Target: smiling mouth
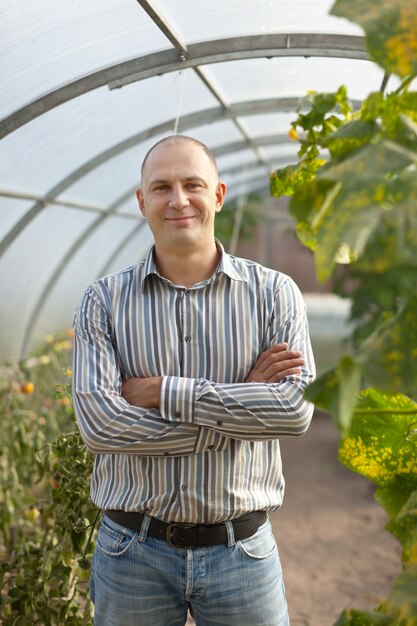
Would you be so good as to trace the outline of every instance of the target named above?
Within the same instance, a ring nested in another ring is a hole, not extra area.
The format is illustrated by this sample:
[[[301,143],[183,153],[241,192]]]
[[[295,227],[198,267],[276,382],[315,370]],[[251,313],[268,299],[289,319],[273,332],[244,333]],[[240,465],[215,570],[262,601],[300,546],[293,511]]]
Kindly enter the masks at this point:
[[[189,215],[191,216],[184,216],[172,218],[166,218],[167,221],[175,223],[186,223],[190,221],[196,217],[193,215]]]

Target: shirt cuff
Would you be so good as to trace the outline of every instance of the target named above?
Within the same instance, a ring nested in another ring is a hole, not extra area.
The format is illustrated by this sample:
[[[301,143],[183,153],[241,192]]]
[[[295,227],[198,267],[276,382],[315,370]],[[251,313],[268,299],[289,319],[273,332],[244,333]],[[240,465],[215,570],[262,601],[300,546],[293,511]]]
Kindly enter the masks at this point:
[[[162,418],[171,422],[194,423],[194,412],[196,380],[192,378],[188,378],[171,376],[164,376],[162,380],[160,396],[160,413]]]

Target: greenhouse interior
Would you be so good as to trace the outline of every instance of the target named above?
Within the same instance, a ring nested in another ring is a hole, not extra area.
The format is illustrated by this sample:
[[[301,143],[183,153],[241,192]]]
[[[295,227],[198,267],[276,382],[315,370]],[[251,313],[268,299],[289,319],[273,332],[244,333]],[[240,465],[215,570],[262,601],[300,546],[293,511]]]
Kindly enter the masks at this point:
[[[0,4],[1,55],[0,112],[0,299],[0,358],[2,411],[0,549],[3,586],[0,623],[49,626],[93,624],[87,579],[97,517],[88,496],[92,460],[76,433],[71,393],[74,312],[89,284],[143,261],[154,244],[152,232],[138,205],[142,160],[153,145],[171,135],[187,135],[208,146],[217,161],[219,179],[227,184],[225,203],[215,222],[215,233],[227,252],[290,276],[298,286],[305,302],[318,378],[305,395],[317,407],[311,428],[304,438],[284,438],[282,446],[288,491],[282,511],[274,511],[271,517],[282,559],[292,626],[417,625],[417,548],[417,351],[417,0],[185,0],[3,0]],[[78,540],[67,525],[73,507],[78,507]],[[41,542],[45,536],[63,546],[60,559]],[[79,467],[79,486],[70,480],[70,462]]]

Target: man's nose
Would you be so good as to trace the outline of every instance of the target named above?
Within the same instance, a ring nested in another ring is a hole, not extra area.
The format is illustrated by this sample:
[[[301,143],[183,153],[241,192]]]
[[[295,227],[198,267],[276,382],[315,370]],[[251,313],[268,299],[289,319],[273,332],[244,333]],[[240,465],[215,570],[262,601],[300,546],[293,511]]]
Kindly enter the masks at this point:
[[[173,185],[172,189],[169,203],[171,207],[177,209],[181,209],[189,205],[188,196],[185,189],[180,185]]]

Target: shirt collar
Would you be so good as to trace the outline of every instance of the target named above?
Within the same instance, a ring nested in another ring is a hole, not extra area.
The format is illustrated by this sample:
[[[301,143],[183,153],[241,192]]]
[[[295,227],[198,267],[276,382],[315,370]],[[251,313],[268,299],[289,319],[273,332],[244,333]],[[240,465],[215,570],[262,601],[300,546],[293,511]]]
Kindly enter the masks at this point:
[[[225,251],[223,246],[220,241],[216,239],[216,244],[221,254],[221,258],[212,278],[219,273],[223,273],[228,276],[233,280],[247,282],[247,279],[234,263],[234,257],[231,256]],[[150,275],[155,275],[160,276],[154,258],[154,252],[155,246],[152,246],[145,259],[143,269],[143,274],[142,291],[147,280]]]
[[[234,261],[234,257],[225,252],[224,248],[220,241],[216,239],[216,244],[221,253],[221,259],[216,271],[218,273],[222,272],[228,276],[233,280],[247,282],[247,279],[244,275],[238,268]]]

